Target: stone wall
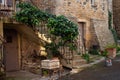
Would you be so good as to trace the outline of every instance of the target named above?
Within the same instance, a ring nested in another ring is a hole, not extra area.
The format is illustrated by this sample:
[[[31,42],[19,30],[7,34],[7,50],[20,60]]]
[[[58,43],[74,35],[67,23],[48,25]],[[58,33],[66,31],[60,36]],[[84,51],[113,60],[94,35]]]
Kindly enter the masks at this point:
[[[106,0],[103,2],[100,0],[95,0],[97,1],[93,4],[92,5],[90,0],[62,0],[60,1],[56,1],[57,3],[55,13],[59,15],[60,14],[62,14],[68,16],[72,16],[78,18],[89,18],[87,19],[92,18],[103,19],[107,19],[107,0]],[[104,9],[103,7],[104,5]]]
[[[108,9],[109,5],[107,1],[108,0],[96,0],[95,3],[91,3],[91,0],[62,0],[60,1],[56,1],[57,3],[55,11],[55,14],[60,15],[62,14],[68,17],[68,18],[70,17],[74,17],[72,18],[76,19],[76,22],[83,22],[87,25],[85,26],[86,28],[86,47],[89,48],[90,46],[98,44],[102,50],[108,43],[114,43],[113,37],[109,29],[108,28]],[[91,29],[95,29],[96,30],[91,30]],[[92,19],[92,23],[91,21]],[[99,39],[96,39],[97,38]]]
[[[55,10],[54,12],[55,8],[56,1],[54,0],[28,0],[30,1],[36,6],[42,10],[46,11],[50,13],[53,13],[54,15]]]
[[[40,54],[40,45],[38,45],[32,42],[24,37],[22,37],[21,40],[21,65],[22,69],[28,69],[36,66],[36,67],[41,65],[39,64],[40,62],[40,56],[39,58]]]
[[[120,0],[113,0],[113,24],[115,28],[117,31],[118,36],[120,39],[120,22],[119,24],[120,20]]]
[[[98,41],[100,46],[102,50],[106,47],[106,45],[114,43],[113,40],[114,42],[113,37],[113,36],[111,32],[108,28],[109,27],[104,27],[109,25],[108,24],[105,20],[97,20],[93,19],[93,20],[90,21],[94,24],[90,27],[94,27],[96,36],[97,36]]]
[[[93,37],[93,34],[96,33],[96,37],[98,38],[98,42],[95,42],[100,44],[98,45],[100,45],[102,49],[103,47],[102,40],[100,41],[101,38],[98,36],[101,36],[104,40],[104,44],[105,42],[104,47],[110,40],[113,44],[114,40],[112,38],[114,38],[110,35],[112,35],[109,30],[108,27],[108,6],[109,8],[108,0],[95,0],[95,2],[91,2],[91,0],[34,0],[33,2],[41,9],[52,13],[58,15],[64,15],[70,19],[75,21],[76,23],[83,22],[85,23],[86,33],[85,38],[86,36],[86,47],[88,48],[92,45],[94,44],[89,44],[88,46],[88,43],[92,43],[89,41],[92,41]],[[97,27],[95,29],[96,31],[94,32],[89,31],[92,29],[91,26],[92,24]],[[95,22],[91,23],[91,19],[93,20],[97,20],[94,25],[94,23]],[[107,35],[111,38],[106,38],[106,34]],[[103,35],[102,33],[107,33]],[[102,35],[102,36],[100,35],[101,33]],[[102,30],[101,32],[99,31]],[[105,23],[102,23],[103,22]]]

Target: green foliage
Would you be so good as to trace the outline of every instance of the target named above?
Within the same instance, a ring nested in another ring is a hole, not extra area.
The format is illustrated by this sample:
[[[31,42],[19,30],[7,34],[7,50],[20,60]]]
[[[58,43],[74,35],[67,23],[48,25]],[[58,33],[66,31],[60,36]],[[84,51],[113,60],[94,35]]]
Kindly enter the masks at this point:
[[[100,55],[104,57],[107,57],[108,55],[108,54],[107,50],[103,50],[105,51],[102,51]]]
[[[117,48],[117,45],[115,44],[109,44],[108,45],[107,44],[105,48],[107,49],[108,48]]]
[[[112,27],[112,14],[109,10],[108,13],[108,17],[109,29],[113,28]]]
[[[38,19],[36,14],[39,10],[35,7],[32,5],[28,3],[21,3],[16,6],[19,7],[21,10],[20,11],[16,13],[15,18],[18,22],[21,22],[28,25],[32,27],[36,25],[39,25],[39,19]]]
[[[88,62],[90,62],[90,58],[89,54],[85,53],[86,54],[82,54],[82,58],[86,60]]]
[[[90,47],[89,52],[90,54],[94,55],[98,55],[99,53],[100,47],[98,45],[94,45]]]
[[[115,42],[116,44],[118,39],[118,38],[116,30],[113,28],[114,29],[110,29],[113,35]]]
[[[60,36],[62,39],[67,41],[68,40],[73,40],[77,37],[78,33],[78,29],[76,23],[75,25],[72,21],[68,20],[65,16],[57,16],[56,18],[56,16],[40,10],[31,4],[29,3],[23,2],[25,3],[21,3],[16,6],[19,7],[21,10],[20,11],[16,13],[15,18],[17,21],[24,23],[28,25],[33,26],[39,25],[40,21],[44,21],[49,23],[47,23],[48,27],[49,29],[50,27],[50,33],[56,36]]]
[[[46,76],[49,74],[47,70],[43,70],[43,75]]]
[[[21,22],[30,26],[32,26],[32,27],[40,24],[40,21],[47,21],[49,17],[50,18],[51,17],[55,17],[55,15],[50,14],[46,12],[39,10],[38,8],[31,4],[26,2],[21,2],[23,3],[17,4],[18,9],[19,7],[20,9],[21,10],[17,12],[15,16],[15,19],[19,22]]]
[[[73,22],[69,20],[64,16],[58,16],[55,18],[49,18],[48,22],[48,26],[50,29],[50,33],[56,36],[59,36],[63,39],[61,40],[69,41],[73,40],[77,37],[78,33],[78,29],[77,25],[73,23]]]
[[[68,46],[70,50],[74,51],[77,50],[77,47],[75,43],[74,42],[70,42],[67,46]]]
[[[112,12],[108,11],[108,18],[109,28],[111,31],[113,35],[115,42],[116,44],[117,42],[118,37],[116,31],[112,26]]]
[[[16,6],[20,8],[20,11],[16,13],[15,18],[17,21],[28,25],[34,28],[36,26],[40,25],[40,22],[43,22],[48,25],[46,27],[50,28],[49,29],[49,32],[53,35],[58,37],[61,39],[57,42],[59,43],[55,43],[55,42],[50,44],[46,44],[47,48],[46,46],[47,50],[49,47],[49,51],[50,49],[52,54],[52,52],[54,53],[58,53],[58,48],[61,46],[65,46],[66,43],[68,47],[69,45],[70,50],[75,50],[76,48],[76,44],[75,46],[74,40],[77,38],[78,34],[78,28],[76,24],[69,20],[64,16],[59,16],[53,15],[51,14],[38,9],[38,8],[33,5],[29,3],[24,2],[19,4]],[[63,41],[62,45],[60,45],[61,40]]]
[[[60,50],[58,50],[60,46],[64,46],[63,45],[61,42],[57,43],[53,42],[51,43],[47,43],[44,47],[46,48],[46,52],[48,52],[48,58],[51,59],[52,57],[56,57],[61,58],[62,56],[59,51]]]
[[[120,47],[119,44],[116,48],[117,52],[119,52],[120,51]]]
[[[91,54],[96,55],[100,54],[98,53],[100,52],[96,49],[92,49],[88,52]]]
[[[45,48],[51,50],[51,53],[54,53],[59,54],[58,47],[59,49],[59,45],[58,45],[53,42],[51,43],[49,43],[45,45]]]

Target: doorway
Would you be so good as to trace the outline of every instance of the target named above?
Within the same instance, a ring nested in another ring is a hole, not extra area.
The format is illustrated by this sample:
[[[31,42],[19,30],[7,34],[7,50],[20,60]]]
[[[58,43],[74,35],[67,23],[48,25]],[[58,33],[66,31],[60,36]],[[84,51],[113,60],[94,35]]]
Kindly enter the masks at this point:
[[[86,36],[86,30],[85,23],[83,22],[79,22],[79,26],[78,29],[79,33],[78,38],[78,45],[77,43],[78,47],[78,52],[80,52],[84,53],[86,50],[86,39],[85,34]]]
[[[4,29],[4,36],[6,40],[6,43],[4,45],[4,54],[5,58],[4,63],[5,61],[5,67],[6,71],[15,71],[20,69],[19,64],[18,48],[18,36],[16,35],[18,35],[16,30],[12,29]]]

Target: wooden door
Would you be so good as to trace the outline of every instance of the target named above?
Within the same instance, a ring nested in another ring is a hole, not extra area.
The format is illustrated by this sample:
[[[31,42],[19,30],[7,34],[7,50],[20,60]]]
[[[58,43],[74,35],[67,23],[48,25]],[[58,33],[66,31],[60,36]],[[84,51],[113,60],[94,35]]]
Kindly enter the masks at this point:
[[[78,41],[78,45],[77,43],[78,48],[78,52],[80,52],[84,53],[86,48],[86,37],[85,39],[86,30],[85,23],[81,22],[79,24],[78,31],[79,29]]]
[[[6,41],[6,42],[4,46],[5,61],[5,65],[6,71],[12,71],[19,70],[19,65],[18,52],[18,43],[17,32],[14,30],[10,29],[6,29],[4,30],[4,34]]]

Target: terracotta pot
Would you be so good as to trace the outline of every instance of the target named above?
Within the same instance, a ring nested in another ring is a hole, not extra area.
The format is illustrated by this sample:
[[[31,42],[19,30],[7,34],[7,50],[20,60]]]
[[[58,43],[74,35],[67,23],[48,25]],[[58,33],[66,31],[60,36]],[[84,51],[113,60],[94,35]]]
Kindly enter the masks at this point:
[[[116,48],[108,48],[106,49],[108,53],[108,58],[111,58],[112,59],[116,57]]]

